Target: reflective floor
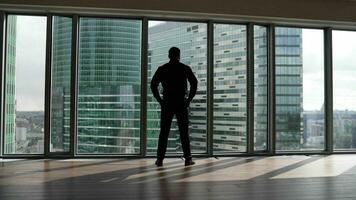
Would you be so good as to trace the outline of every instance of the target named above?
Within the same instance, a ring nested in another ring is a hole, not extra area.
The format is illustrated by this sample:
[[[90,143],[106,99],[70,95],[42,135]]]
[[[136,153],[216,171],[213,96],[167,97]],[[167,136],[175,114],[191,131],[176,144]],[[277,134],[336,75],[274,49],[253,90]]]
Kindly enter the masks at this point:
[[[166,159],[163,168],[156,168],[153,164],[155,159],[80,159],[58,160],[0,160],[0,199],[93,199],[195,199],[279,199],[283,200],[294,199],[356,199],[356,155],[333,155],[329,156],[286,156],[264,157],[242,157],[204,158],[196,159],[197,165],[186,168],[182,159]]]

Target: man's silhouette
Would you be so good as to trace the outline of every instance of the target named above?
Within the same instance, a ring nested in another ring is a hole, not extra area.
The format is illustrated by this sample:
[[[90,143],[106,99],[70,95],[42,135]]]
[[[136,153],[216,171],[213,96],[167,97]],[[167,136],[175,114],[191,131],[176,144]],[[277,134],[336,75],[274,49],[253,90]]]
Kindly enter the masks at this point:
[[[161,117],[160,132],[157,153],[157,160],[155,164],[158,166],[162,166],[166,151],[168,137],[173,117],[176,115],[181,142],[185,160],[185,166],[196,164],[192,160],[190,148],[190,141],[188,131],[188,126],[189,122],[188,117],[188,109],[189,105],[196,93],[197,89],[197,80],[190,67],[180,62],[180,50],[176,46],[169,49],[169,62],[159,67],[152,78],[151,84],[151,88],[153,95],[160,104],[161,106]],[[163,89],[163,98],[159,95],[158,86],[161,82]],[[190,90],[188,98],[186,98],[187,94],[187,80],[190,84]]]

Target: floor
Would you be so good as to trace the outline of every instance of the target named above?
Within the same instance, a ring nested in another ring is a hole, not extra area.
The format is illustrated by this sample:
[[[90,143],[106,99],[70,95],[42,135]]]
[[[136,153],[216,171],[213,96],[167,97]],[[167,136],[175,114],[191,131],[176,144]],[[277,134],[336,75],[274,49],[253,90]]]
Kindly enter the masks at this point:
[[[102,200],[113,199],[174,199],[245,199],[252,200],[265,199],[278,200],[301,199],[323,199],[356,199],[356,155],[332,155],[330,156],[286,156],[264,157],[239,157],[199,158],[195,159],[196,165],[188,167],[183,166],[184,162],[180,158],[166,159],[163,168],[158,168],[153,165],[155,159],[77,159],[55,160],[0,160],[0,200],[17,199],[42,199],[46,200],[55,199],[98,199]]]

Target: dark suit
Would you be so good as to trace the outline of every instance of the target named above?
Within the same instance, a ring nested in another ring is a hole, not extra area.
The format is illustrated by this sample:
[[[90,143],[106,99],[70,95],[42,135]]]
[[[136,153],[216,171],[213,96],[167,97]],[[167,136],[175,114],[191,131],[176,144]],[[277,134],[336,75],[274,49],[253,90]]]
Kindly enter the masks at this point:
[[[184,156],[187,160],[191,158],[190,143],[188,131],[188,124],[189,124],[187,107],[196,94],[197,88],[197,80],[190,67],[176,60],[171,60],[171,61],[159,67],[153,77],[151,83],[151,89],[154,96],[161,105],[161,126],[157,153],[157,157],[160,161],[164,159],[167,146],[167,142],[172,120],[175,114],[176,115]],[[163,100],[161,97],[158,90],[159,83],[161,83],[163,88]],[[186,98],[187,92],[187,80],[190,84],[190,90],[188,98]]]

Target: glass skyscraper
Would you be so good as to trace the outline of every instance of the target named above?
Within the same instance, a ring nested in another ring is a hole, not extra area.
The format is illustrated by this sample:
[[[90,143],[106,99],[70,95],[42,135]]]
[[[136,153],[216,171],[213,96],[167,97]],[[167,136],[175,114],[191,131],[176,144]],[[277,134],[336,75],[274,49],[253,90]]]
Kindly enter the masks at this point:
[[[77,67],[77,105],[76,109],[77,125],[76,151],[80,154],[139,154],[142,142],[140,136],[141,126],[141,64],[142,20],[105,18],[79,17]],[[325,150],[324,69],[324,34],[322,29],[311,29],[291,27],[275,27],[275,66],[268,66],[267,35],[268,27],[254,25],[254,75],[253,79],[254,91],[254,144],[256,151],[268,150],[267,107],[268,102],[267,79],[268,67],[275,67],[275,111],[276,151]],[[44,150],[44,105],[46,30],[47,17],[7,15],[6,54],[4,92],[4,154],[42,154]],[[217,153],[240,152],[247,152],[247,104],[249,100],[247,86],[247,26],[235,24],[217,24],[213,24],[213,74],[212,102],[213,120],[213,143],[212,150]],[[190,120],[189,128],[193,153],[207,153],[207,78],[208,28],[206,23],[162,21],[149,21],[148,34],[147,80],[148,84],[157,68],[168,61],[168,49],[174,45],[181,49],[181,61],[191,67],[199,81],[197,94],[190,106],[189,112]],[[70,143],[72,79],[72,17],[54,16],[52,33],[51,110],[50,120],[51,124],[50,148],[51,152],[69,152]],[[351,98],[343,93],[342,86],[336,84],[334,88],[334,147],[338,150],[356,149],[355,115]],[[146,150],[149,155],[156,152],[160,127],[160,107],[148,88],[147,103],[147,141]],[[175,154],[182,151],[176,122],[174,120],[168,144],[168,152]],[[338,55],[339,59],[335,60],[334,72],[336,83],[348,75],[343,69],[344,63],[340,61],[342,55]],[[23,25],[29,23],[37,27],[36,31],[26,34],[28,27]],[[35,43],[36,51],[26,47],[25,42]],[[27,82],[27,73],[39,78],[31,82]],[[22,62],[32,55],[36,61],[32,63]],[[31,36],[39,39],[39,41],[28,41]],[[307,45],[308,39],[313,41],[313,46]],[[344,98],[348,99],[348,105],[343,105]],[[352,66],[348,66],[348,71],[352,72]]]
[[[155,22],[160,24],[150,27],[148,32],[148,83],[150,83],[152,77],[158,67],[169,61],[168,54],[169,48],[173,46],[180,48],[181,52],[181,62],[190,66],[198,79],[198,88],[197,93],[190,106],[189,115],[190,113],[190,122],[189,131],[191,138],[191,144],[192,152],[206,152],[206,93],[206,71],[207,61],[206,57],[207,53],[207,25],[202,23],[167,22]],[[153,97],[150,90],[148,96],[148,113],[147,118],[148,122],[147,131],[147,152],[152,153],[156,151],[157,147],[160,125],[160,106]],[[178,130],[175,120],[173,121],[169,139],[167,152],[172,153],[182,151],[181,148]]]
[[[80,22],[79,35],[78,103],[77,119],[78,125],[78,134],[77,138],[78,142],[78,153],[138,153],[140,141],[140,98],[141,44],[141,21],[133,20],[100,19],[90,18],[81,18]]]
[[[277,138],[276,149],[281,150],[299,150],[303,143],[302,139],[303,135],[303,77],[302,38],[302,29],[284,28],[276,28],[275,51],[275,64],[276,76],[275,80],[276,84],[276,128]]]
[[[247,131],[247,83],[246,79],[247,75],[247,59],[246,26],[242,25],[216,24],[214,26],[214,79],[214,107],[213,140],[214,152],[247,152],[247,146],[246,133]]]
[[[139,144],[140,122],[140,101],[141,39],[141,21],[129,20],[121,20],[98,18],[81,18],[79,30],[78,79],[77,126],[77,135],[78,153],[86,154],[91,153],[115,153],[119,154],[130,153],[138,153],[140,148]],[[71,30],[71,18],[59,18],[54,20],[54,34],[59,34],[53,41],[54,52],[52,78],[52,149],[68,150],[69,141],[70,99],[70,80]]]
[[[51,151],[54,152],[69,151],[70,139],[70,94],[71,72],[71,49],[72,41],[71,37],[72,33],[72,19],[67,17],[59,17],[55,16],[53,19],[53,27],[52,60],[52,82],[51,86],[52,90],[51,99]]]
[[[5,129],[4,142],[5,146],[4,151],[6,153],[11,153],[15,152],[16,147],[15,132],[16,107],[15,92],[15,72],[16,50],[16,16],[8,16],[7,36],[6,53],[7,51],[6,64],[6,72],[5,92],[6,96],[5,105],[5,113],[6,117],[5,124]]]
[[[140,146],[139,132],[140,128],[140,103],[141,21],[125,20],[81,18],[79,36],[78,103],[78,153],[138,153]],[[214,152],[246,152],[246,65],[246,25],[222,25],[216,24],[214,30]],[[199,82],[197,94],[190,106],[190,132],[192,151],[196,153],[206,152],[207,76],[207,25],[203,23],[157,22],[158,24],[149,27],[148,56],[148,84],[156,69],[168,61],[168,49],[173,46],[181,48],[181,62],[191,66]],[[52,93],[52,149],[68,149],[69,142],[70,74],[70,19],[61,18],[54,21],[54,33],[59,35],[53,40],[53,52]],[[278,103],[286,98],[302,96],[301,81],[302,56],[301,31],[284,33],[276,31],[276,56],[277,69],[276,86]],[[255,145],[262,150],[266,148],[267,110],[267,61],[266,28],[256,26],[255,32]],[[303,137],[302,120],[300,114],[302,103],[302,98],[293,99],[294,104],[281,106],[277,103],[277,132],[281,146],[298,145]],[[148,90],[147,113],[147,153],[155,153],[157,145],[159,132],[160,109],[159,105]],[[168,146],[168,152],[173,153],[182,151],[175,121],[172,125]],[[279,66],[288,66],[289,59],[294,59],[293,69],[280,69]],[[297,53],[292,58],[283,48]],[[294,37],[293,44],[285,43],[289,37]],[[278,94],[282,90],[289,90],[288,94]]]
[[[228,152],[232,151],[245,152],[246,148],[246,59],[246,27],[237,25],[218,25],[214,25],[214,147],[214,151]],[[157,67],[167,61],[167,50],[172,46],[180,47],[182,51],[181,62],[190,65],[198,78],[199,84],[198,91],[202,96],[198,95],[192,103],[190,112],[191,125],[190,123],[191,145],[193,150],[198,149],[203,150],[206,146],[205,140],[206,130],[205,104],[201,104],[206,99],[206,40],[206,24],[165,22],[156,26],[151,27],[149,31],[149,72],[148,77],[150,78]],[[301,139],[303,135],[301,112],[302,108],[302,50],[301,29],[293,32],[285,32],[277,31],[276,35],[277,47],[276,67],[277,72],[276,83],[278,102],[291,101],[296,103],[288,103],[277,107],[277,131],[281,147],[287,149],[292,145],[301,144]],[[262,150],[266,148],[267,110],[267,66],[266,29],[262,27],[255,27],[255,141],[255,145]],[[170,146],[172,150],[179,148],[179,141],[172,133]],[[159,118],[156,117],[156,132],[148,134],[148,140],[154,140],[158,135],[158,127]],[[280,66],[293,66],[293,69],[281,69]],[[149,119],[149,122],[154,121],[153,113]],[[280,93],[286,89],[290,93]],[[295,38],[290,43],[289,38]],[[153,99],[149,104],[155,104]],[[153,108],[147,112],[154,112]],[[292,56],[289,51],[295,52]],[[177,130],[173,129],[173,133]]]
[[[267,27],[261,26],[254,26],[254,144],[255,150],[260,151],[267,150],[267,130],[268,128],[267,124],[268,118],[267,105],[268,99],[267,82],[268,84],[267,75],[268,66],[267,51]]]

